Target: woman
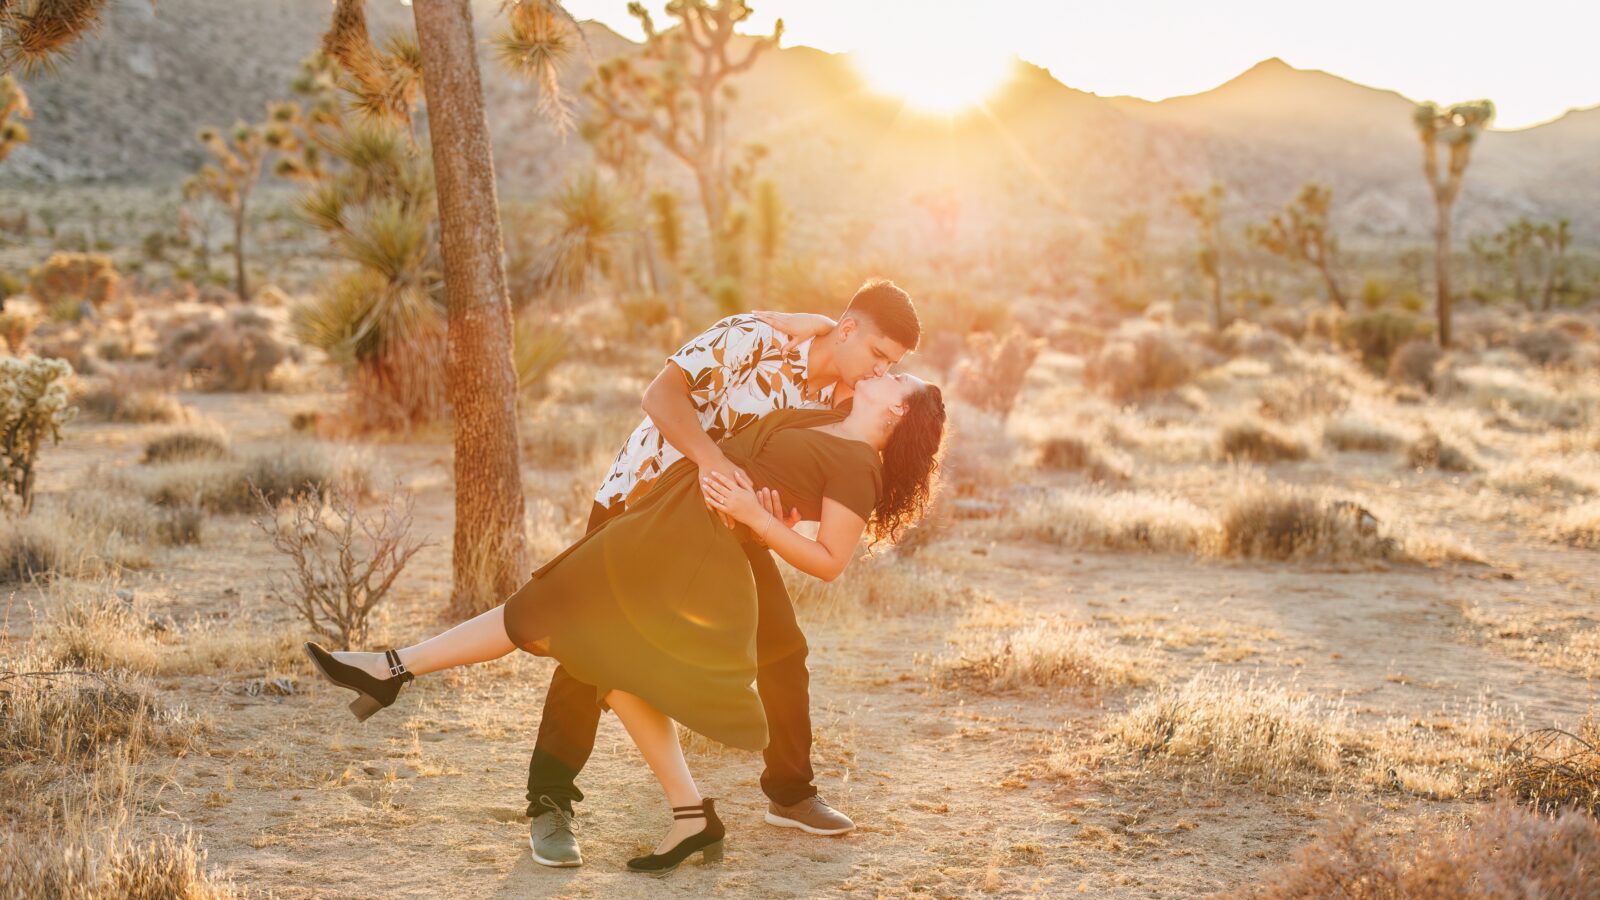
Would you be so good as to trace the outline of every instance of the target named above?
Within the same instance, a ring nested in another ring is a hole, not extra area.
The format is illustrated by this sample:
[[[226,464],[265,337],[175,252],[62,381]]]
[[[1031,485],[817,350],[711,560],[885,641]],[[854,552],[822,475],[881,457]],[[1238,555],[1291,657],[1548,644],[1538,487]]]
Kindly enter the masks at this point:
[[[718,859],[725,830],[709,799],[702,799],[682,756],[672,720],[730,746],[758,750],[767,744],[766,718],[754,689],[756,593],[742,541],[760,540],[800,571],[830,581],[848,565],[864,531],[875,541],[892,540],[923,513],[931,497],[945,419],[940,389],[910,375],[887,375],[858,382],[850,410],[778,410],[722,441],[723,451],[749,474],[751,483],[737,484],[718,476],[703,479],[689,460],[679,460],[622,515],[600,526],[539,569],[506,603],[429,640],[397,651],[331,653],[312,643],[306,648],[324,677],[361,695],[349,705],[361,720],[392,703],[400,688],[418,674],[496,659],[518,648],[556,658],[583,683],[597,685],[597,702],[616,712],[664,789],[675,819],[653,854],[629,860],[630,870],[667,872],[696,850]],[[777,490],[784,505],[819,523],[816,540],[804,537],[767,511],[755,494],[757,488]],[[731,531],[718,520],[719,511],[740,524]]]

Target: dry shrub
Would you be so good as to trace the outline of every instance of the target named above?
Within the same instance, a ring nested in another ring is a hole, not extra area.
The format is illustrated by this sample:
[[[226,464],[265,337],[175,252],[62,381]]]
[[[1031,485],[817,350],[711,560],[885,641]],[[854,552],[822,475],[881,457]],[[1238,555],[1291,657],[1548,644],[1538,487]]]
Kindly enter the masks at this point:
[[[1600,485],[1593,476],[1574,471],[1576,464],[1571,459],[1557,465],[1538,461],[1519,461],[1500,467],[1487,478],[1487,483],[1497,490],[1515,496],[1527,498],[1554,495],[1584,497],[1600,491]],[[1592,463],[1586,468],[1593,469]]]
[[[85,415],[105,422],[135,424],[180,422],[187,418],[187,410],[175,397],[159,389],[149,386],[145,379],[119,377],[97,379],[86,386],[74,397],[74,403],[82,409]]]
[[[1600,549],[1600,500],[1595,500],[1572,507],[1562,513],[1556,522],[1555,527],[1558,537],[1574,547]]]
[[[1518,738],[1511,746],[1507,761],[1506,783],[1515,797],[1539,811],[1550,812],[1567,808],[1579,809],[1591,815],[1600,815],[1600,719],[1592,711],[1576,727],[1574,732],[1552,728],[1540,729]]]
[[[1215,334],[1212,344],[1218,351],[1229,356],[1241,356],[1263,360],[1276,360],[1292,352],[1293,345],[1291,340],[1278,330],[1265,328],[1246,319],[1235,319],[1219,333]]]
[[[1298,849],[1291,863],[1259,874],[1257,882],[1242,894],[1255,900],[1283,900],[1339,897],[1351,900],[1465,900],[1469,898],[1578,898],[1594,896],[1596,872],[1600,872],[1600,822],[1580,812],[1543,816],[1505,801],[1480,809],[1465,831],[1391,836],[1352,816],[1328,828],[1318,839]]]
[[[1219,677],[1208,670],[1182,685],[1163,687],[1109,724],[1106,733],[1113,745],[1137,754],[1141,760],[1158,759],[1201,770],[1215,777],[1257,780],[1280,787],[1325,783],[1337,772],[1340,762],[1340,734],[1348,717],[1342,707],[1304,695],[1295,695],[1280,687],[1241,681],[1238,672]]]
[[[79,490],[67,493],[58,504],[40,509],[25,517],[0,517],[0,582],[94,575],[122,568],[146,568],[151,564],[150,549],[157,544],[193,543],[199,536],[199,525],[182,521],[180,512],[160,510],[132,495],[109,491]]]
[[[1309,452],[1305,444],[1291,436],[1257,422],[1245,420],[1233,422],[1222,429],[1218,437],[1218,453],[1223,459],[1263,462],[1293,461],[1305,459]]]
[[[952,639],[954,654],[938,662],[938,676],[947,683],[977,690],[1007,690],[1030,686],[1050,688],[1068,687],[1097,689],[1127,685],[1139,686],[1149,682],[1150,663],[1107,641],[1086,626],[1056,616],[1040,617],[1021,627],[1004,627],[998,634],[983,625],[992,612],[985,611],[961,623]]]
[[[1134,491],[1087,491],[1054,491],[1035,494],[1023,501],[1008,520],[1013,536],[1041,540],[1083,549],[1172,553],[1201,553],[1215,540],[1217,525],[1213,516],[1193,504],[1175,496]]]
[[[170,835],[134,836],[114,827],[96,831],[69,831],[64,828],[49,836],[15,833],[0,834],[0,885],[4,885],[7,898],[81,898],[85,900],[213,900],[242,896],[225,877],[206,869],[204,856],[190,835],[175,837]]]
[[[1431,392],[1434,388],[1435,381],[1434,374],[1436,366],[1444,354],[1434,341],[1426,339],[1412,339],[1401,345],[1390,358],[1387,373],[1389,380],[1398,383],[1415,385]]]
[[[109,256],[100,254],[58,252],[51,255],[46,261],[29,272],[29,295],[39,302],[40,308],[49,308],[63,302],[77,303],[86,300],[98,308],[116,296],[121,286],[121,280]]]
[[[1038,463],[1040,467],[1051,470],[1080,472],[1094,482],[1127,483],[1131,478],[1127,463],[1098,442],[1086,438],[1071,436],[1058,436],[1044,439],[1040,444]]]
[[[366,641],[371,612],[383,602],[408,561],[429,542],[409,536],[415,499],[396,488],[376,514],[361,512],[356,491],[338,486],[325,497],[315,494],[281,503],[258,488],[252,492],[262,516],[254,521],[276,550],[290,561],[292,570],[275,584],[269,596],[298,613],[312,631],[328,639],[340,650]]]
[[[1558,327],[1543,327],[1529,329],[1518,334],[1511,342],[1512,347],[1530,361],[1541,366],[1556,366],[1570,363],[1577,354],[1578,342],[1573,335]]]
[[[1221,519],[1219,552],[1222,556],[1284,560],[1324,560],[1391,559],[1402,555],[1401,547],[1394,539],[1381,535],[1378,520],[1362,506],[1350,501],[1317,498],[1284,486],[1260,485],[1245,488],[1228,506]]]
[[[108,584],[65,583],[51,588],[53,597],[61,606],[41,633],[41,647],[57,665],[162,675],[186,675],[222,672],[249,672],[268,674],[293,670],[301,660],[298,636],[293,630],[242,620],[226,622],[199,620],[186,624],[152,616],[138,596]]]
[[[1348,317],[1340,325],[1338,338],[1340,343],[1359,352],[1364,363],[1373,371],[1382,372],[1387,368],[1396,350],[1409,341],[1428,338],[1433,329],[1429,322],[1416,316],[1389,311],[1378,312]]]
[[[1444,369],[1437,382],[1437,392],[1441,397],[1460,400],[1485,411],[1496,412],[1505,409],[1544,425],[1567,429],[1580,428],[1600,419],[1600,386],[1590,380],[1569,379],[1559,386],[1553,386],[1534,374],[1500,366],[1468,365]]]
[[[249,309],[240,309],[219,320],[205,319],[180,332],[180,339],[169,343],[166,353],[174,355],[173,365],[194,377],[195,385],[201,390],[238,392],[266,390],[271,376],[280,363],[289,358],[288,348],[272,334],[272,321]]]
[[[142,469],[117,472],[113,480],[117,486],[145,496],[152,503],[166,507],[196,507],[218,513],[237,513],[253,511],[256,504],[251,490],[259,490],[272,501],[324,494],[338,483],[362,493],[367,489],[367,472],[360,460],[330,451],[323,444],[304,442],[276,444],[255,448],[237,456],[221,459],[193,459],[151,465]]]
[[[156,464],[192,460],[224,459],[231,453],[226,436],[219,431],[195,429],[190,428],[170,431],[157,437],[146,444],[142,460],[143,464]]]
[[[968,354],[958,367],[954,387],[957,398],[978,408],[995,414],[1003,421],[1009,416],[1021,391],[1028,372],[1038,356],[1043,342],[1019,329],[1015,329],[1002,340],[989,333],[971,335],[968,340]]]
[[[1323,442],[1328,446],[1340,451],[1355,451],[1388,452],[1398,450],[1406,441],[1406,435],[1378,418],[1360,413],[1348,411],[1325,422],[1322,431]]]
[[[1406,447],[1407,464],[1417,468],[1434,468],[1451,472],[1471,472],[1480,470],[1482,466],[1475,453],[1462,442],[1454,438],[1447,438],[1429,428]]]
[[[1009,436],[1003,422],[996,415],[957,401],[946,404],[950,422],[947,427],[946,448],[940,471],[943,487],[955,497],[975,497],[999,493],[1014,484],[1018,465],[1019,448],[1017,442]]]
[[[1101,391],[1120,404],[1148,395],[1171,390],[1187,382],[1197,370],[1193,351],[1182,336],[1172,330],[1145,323],[1139,323],[1121,329],[1096,353],[1087,360],[1083,374],[1085,386]]]

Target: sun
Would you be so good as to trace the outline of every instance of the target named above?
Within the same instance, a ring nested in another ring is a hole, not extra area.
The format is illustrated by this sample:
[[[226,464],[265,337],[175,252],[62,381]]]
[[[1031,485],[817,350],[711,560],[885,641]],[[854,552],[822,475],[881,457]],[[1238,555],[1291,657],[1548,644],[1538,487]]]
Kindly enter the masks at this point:
[[[853,55],[856,66],[873,90],[902,99],[909,106],[926,113],[941,115],[954,115],[979,106],[1002,86],[1012,74],[1013,59],[1010,54],[1000,49],[975,47],[969,42],[935,42],[923,40],[914,42],[879,44],[857,50]]]

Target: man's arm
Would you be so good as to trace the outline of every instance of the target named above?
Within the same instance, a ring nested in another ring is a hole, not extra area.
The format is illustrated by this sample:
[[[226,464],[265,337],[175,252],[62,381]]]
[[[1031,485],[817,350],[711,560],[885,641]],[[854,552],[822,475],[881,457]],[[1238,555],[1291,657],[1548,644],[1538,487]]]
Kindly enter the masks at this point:
[[[646,389],[641,406],[666,441],[695,464],[703,475],[715,472],[743,484],[752,484],[748,475],[725,456],[719,447],[702,428],[694,407],[685,373],[674,362],[668,362]],[[719,512],[724,524],[731,528],[734,523],[731,517]]]

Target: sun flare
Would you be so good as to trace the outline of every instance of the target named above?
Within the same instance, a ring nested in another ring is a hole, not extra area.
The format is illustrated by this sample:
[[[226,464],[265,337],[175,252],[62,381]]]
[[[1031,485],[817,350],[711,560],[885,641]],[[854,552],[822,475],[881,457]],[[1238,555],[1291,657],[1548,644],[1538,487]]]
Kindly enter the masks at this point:
[[[941,47],[924,41],[899,45],[877,45],[854,53],[855,64],[873,90],[902,99],[907,105],[927,113],[951,115],[976,107],[996,92],[1011,74],[1012,60],[1009,54],[1001,50],[970,47]]]

